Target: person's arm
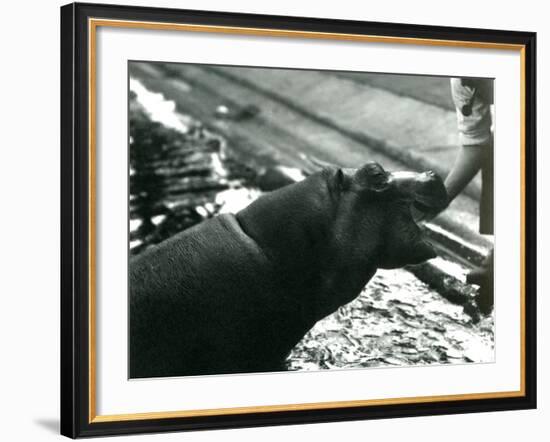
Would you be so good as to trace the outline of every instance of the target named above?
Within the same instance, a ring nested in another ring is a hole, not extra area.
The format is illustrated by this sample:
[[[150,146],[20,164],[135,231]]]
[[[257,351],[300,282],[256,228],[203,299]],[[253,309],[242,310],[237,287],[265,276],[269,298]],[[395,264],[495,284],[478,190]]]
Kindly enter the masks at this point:
[[[461,147],[454,164],[445,181],[445,186],[447,190],[449,198],[449,203],[462,191],[478,172],[483,164],[484,158],[488,151],[488,147],[480,145],[469,145]]]

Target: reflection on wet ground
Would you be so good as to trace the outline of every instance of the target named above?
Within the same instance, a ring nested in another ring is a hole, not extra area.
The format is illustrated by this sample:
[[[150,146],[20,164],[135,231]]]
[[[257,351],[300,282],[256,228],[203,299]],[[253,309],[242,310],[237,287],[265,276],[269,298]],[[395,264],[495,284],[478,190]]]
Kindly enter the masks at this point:
[[[130,254],[134,255],[180,231],[219,213],[236,212],[262,194],[255,186],[257,177],[254,169],[236,160],[222,137],[204,128],[201,122],[175,113],[170,103],[158,94],[151,94],[138,82],[132,79],[130,95]],[[340,308],[337,312],[321,321],[308,333],[289,355],[286,366],[291,370],[311,370],[335,368],[394,366],[418,364],[489,362],[494,360],[493,320],[490,316],[474,324],[463,308],[449,302],[405,270],[380,270],[356,300]]]
[[[251,170],[226,156],[225,141],[220,137],[208,131],[198,122],[189,119],[186,125],[177,129],[166,127],[162,122],[152,121],[135,92],[131,91],[130,98],[130,247],[131,254],[139,253],[151,244],[157,243],[201,221],[218,213],[220,206],[216,201],[216,196],[224,191],[241,187],[251,174]]]

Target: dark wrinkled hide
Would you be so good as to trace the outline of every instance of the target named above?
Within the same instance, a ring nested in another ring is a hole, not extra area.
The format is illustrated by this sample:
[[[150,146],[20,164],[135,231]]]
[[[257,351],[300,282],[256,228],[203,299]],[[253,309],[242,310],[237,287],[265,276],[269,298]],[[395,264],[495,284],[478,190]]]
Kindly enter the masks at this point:
[[[432,248],[422,240],[419,229],[412,220],[410,213],[410,196],[395,186],[380,166],[369,164],[357,170],[328,169],[313,175],[304,181],[265,195],[235,216],[223,215],[204,222],[175,236],[137,256],[130,264],[130,377],[149,377],[267,371],[280,370],[288,353],[316,322],[356,297],[379,267],[391,268],[420,262],[435,256]],[[441,190],[442,182],[438,177],[437,189]]]

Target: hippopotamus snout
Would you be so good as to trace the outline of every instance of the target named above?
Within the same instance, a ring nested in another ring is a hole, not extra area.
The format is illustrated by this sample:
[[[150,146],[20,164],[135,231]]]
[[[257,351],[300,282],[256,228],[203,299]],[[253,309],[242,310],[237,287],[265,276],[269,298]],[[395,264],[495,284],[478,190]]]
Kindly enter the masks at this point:
[[[399,171],[390,173],[389,184],[395,188],[399,195],[410,200],[416,207],[422,211],[432,213],[437,213],[444,209],[448,204],[448,195],[442,179],[433,171],[427,171],[419,173],[413,172]]]

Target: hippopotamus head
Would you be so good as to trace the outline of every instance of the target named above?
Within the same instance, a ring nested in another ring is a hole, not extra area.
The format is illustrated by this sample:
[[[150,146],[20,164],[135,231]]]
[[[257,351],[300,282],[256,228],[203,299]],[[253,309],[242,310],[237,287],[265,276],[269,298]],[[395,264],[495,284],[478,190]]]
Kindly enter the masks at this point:
[[[432,172],[417,173],[409,172],[387,172],[378,163],[368,163],[359,168],[326,167],[301,182],[283,188],[264,196],[236,215],[244,231],[255,240],[278,267],[286,282],[288,290],[298,289],[299,296],[308,298],[307,305],[316,304],[316,319],[331,313],[337,308],[355,298],[378,268],[395,268],[419,263],[436,256],[434,249],[425,239],[411,214],[411,207],[416,206],[425,211],[437,212],[447,205],[447,194],[441,179]]]
[[[329,169],[321,173],[331,197],[334,217],[329,223],[335,255],[344,260],[346,255],[361,254],[368,257],[372,264],[380,268],[395,268],[419,263],[436,256],[434,249],[425,239],[411,214],[411,207],[415,206],[430,211],[437,211],[446,205],[447,195],[442,180],[432,172],[417,173],[411,172],[397,172],[389,173],[376,163],[369,163],[358,169]]]

